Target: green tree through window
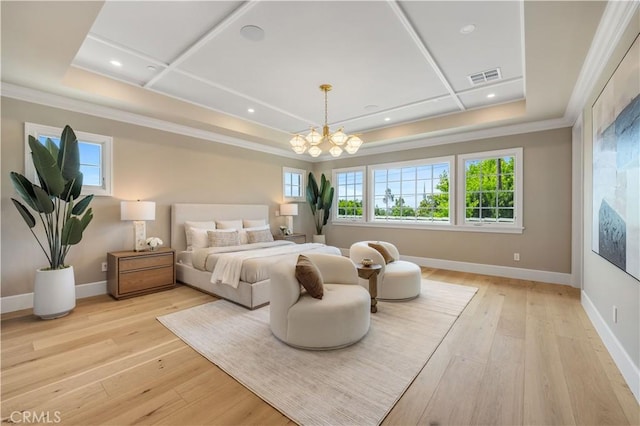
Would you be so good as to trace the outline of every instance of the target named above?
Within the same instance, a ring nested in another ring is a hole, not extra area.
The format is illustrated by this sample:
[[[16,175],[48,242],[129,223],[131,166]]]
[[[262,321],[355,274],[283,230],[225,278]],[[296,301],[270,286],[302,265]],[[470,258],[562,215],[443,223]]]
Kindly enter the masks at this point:
[[[514,223],[514,207],[515,185],[514,173],[515,157],[511,156],[478,160],[465,160],[465,215],[467,222],[491,222]]]

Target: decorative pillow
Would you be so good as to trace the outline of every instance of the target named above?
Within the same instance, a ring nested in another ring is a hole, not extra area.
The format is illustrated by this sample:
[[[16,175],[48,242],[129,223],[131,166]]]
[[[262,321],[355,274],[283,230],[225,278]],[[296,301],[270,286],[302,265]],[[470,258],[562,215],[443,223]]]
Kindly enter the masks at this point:
[[[211,230],[207,231],[209,243],[209,247],[223,247],[240,245],[239,232],[235,229],[230,230]]]
[[[190,231],[193,228],[209,230],[216,230],[216,223],[213,221],[185,221],[185,231],[187,250],[192,250],[192,241],[191,239],[192,235]]]
[[[252,231],[269,230],[270,233],[270,229],[269,225],[262,225],[264,226],[259,226],[248,228],[239,229],[240,243],[243,244],[247,244],[251,241],[248,240],[247,231]]]
[[[248,243],[270,242],[274,240],[270,230],[268,229],[263,229],[259,230],[248,230],[246,231]]]
[[[209,229],[190,228],[188,233],[190,234],[191,240],[191,246],[190,250],[193,250],[201,248],[205,248],[209,247],[208,233]]]
[[[369,247],[373,248],[379,252],[382,256],[384,259],[386,264],[388,264],[394,261],[395,260],[391,254],[389,252],[383,245],[374,243],[368,243]]]
[[[242,220],[223,220],[219,221],[216,221],[216,229],[236,229],[238,230],[243,228],[243,225]]]
[[[306,290],[310,296],[321,300],[323,296],[323,280],[319,270],[315,264],[307,257],[303,255],[299,255],[295,270],[295,276],[298,281]]]
[[[243,219],[243,227],[246,228],[259,227],[267,225],[266,220],[264,219],[259,219],[253,220]]]

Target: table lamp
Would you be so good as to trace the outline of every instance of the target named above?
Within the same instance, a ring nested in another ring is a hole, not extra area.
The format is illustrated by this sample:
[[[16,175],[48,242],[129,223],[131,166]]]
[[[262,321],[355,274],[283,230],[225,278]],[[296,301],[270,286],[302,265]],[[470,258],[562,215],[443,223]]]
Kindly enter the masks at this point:
[[[287,217],[287,227],[290,232],[293,233],[293,216],[298,216],[298,204],[281,204],[280,207],[280,214]]]
[[[139,201],[121,201],[121,220],[126,220],[133,221],[134,231],[134,251],[144,251],[146,248],[146,220],[155,220],[155,202],[137,200]]]

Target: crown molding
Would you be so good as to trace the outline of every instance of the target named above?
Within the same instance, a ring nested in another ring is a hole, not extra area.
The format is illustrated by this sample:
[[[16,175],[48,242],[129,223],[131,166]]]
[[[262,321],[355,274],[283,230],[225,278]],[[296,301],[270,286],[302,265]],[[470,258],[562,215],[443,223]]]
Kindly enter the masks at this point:
[[[608,1],[581,70],[565,112],[565,119],[573,124],[582,111],[597,81],[618,44],[630,21],[640,4],[638,1]]]
[[[421,148],[439,145],[463,142],[482,139],[520,134],[571,127],[572,123],[564,118],[557,118],[548,120],[516,124],[455,134],[433,137],[426,135],[417,136],[408,140],[382,146],[367,148],[363,144],[363,148],[351,157],[356,157],[388,153]],[[332,158],[322,158],[319,162],[336,160]]]
[[[120,110],[41,91],[8,83],[2,83],[1,90],[1,96],[66,110],[118,121],[172,133],[251,150],[294,159],[300,159],[299,155],[284,149],[271,147],[218,133],[195,128]]]
[[[279,148],[271,147],[237,138],[170,122],[95,104],[8,83],[2,83],[1,90],[1,96],[61,109],[90,115],[195,138],[293,159],[302,160],[311,163],[318,163],[336,160],[328,154],[317,158],[303,157],[288,150]],[[440,136],[430,137],[426,134],[419,135],[382,146],[368,147],[364,145],[362,149],[349,157],[359,157],[452,143],[457,143],[466,141],[534,132],[572,126],[572,123],[563,118],[531,122]]]

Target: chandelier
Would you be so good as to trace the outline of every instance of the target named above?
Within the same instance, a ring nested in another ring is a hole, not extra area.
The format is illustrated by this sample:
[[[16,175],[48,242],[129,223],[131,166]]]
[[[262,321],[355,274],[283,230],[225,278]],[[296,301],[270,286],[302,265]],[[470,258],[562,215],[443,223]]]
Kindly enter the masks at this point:
[[[323,144],[329,147],[328,151],[334,157],[338,157],[342,154],[343,150],[351,154],[356,153],[363,142],[358,136],[345,134],[342,127],[334,133],[330,133],[327,121],[327,92],[333,88],[330,84],[323,84],[318,87],[324,92],[325,106],[325,123],[321,134],[312,126],[310,133],[305,136],[298,134],[293,137],[290,141],[293,151],[299,154],[303,154],[306,150],[313,157],[318,157],[323,151],[320,145]]]

